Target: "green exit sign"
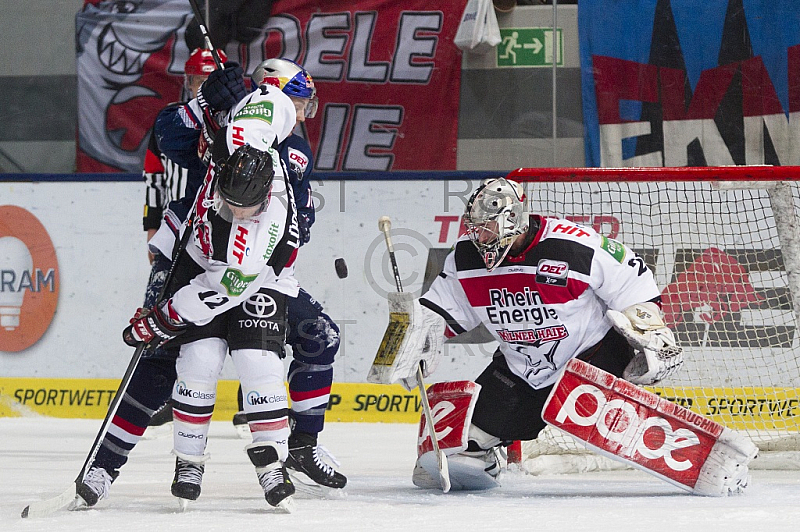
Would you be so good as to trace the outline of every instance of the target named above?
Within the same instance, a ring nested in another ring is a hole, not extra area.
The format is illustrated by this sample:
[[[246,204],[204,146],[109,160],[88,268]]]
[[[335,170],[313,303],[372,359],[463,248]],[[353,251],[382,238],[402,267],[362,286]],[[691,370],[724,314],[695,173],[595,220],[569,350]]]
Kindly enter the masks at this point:
[[[556,46],[556,65],[563,65],[563,41],[561,28],[556,30],[556,39],[553,38],[553,28],[502,28],[501,33],[502,41],[496,48],[497,67],[534,67],[553,66],[553,47]]]

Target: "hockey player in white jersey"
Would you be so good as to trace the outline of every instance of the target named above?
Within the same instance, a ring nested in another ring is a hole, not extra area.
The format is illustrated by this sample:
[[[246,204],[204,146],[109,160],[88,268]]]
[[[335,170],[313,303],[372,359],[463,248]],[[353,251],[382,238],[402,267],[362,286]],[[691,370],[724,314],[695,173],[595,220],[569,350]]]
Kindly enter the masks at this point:
[[[290,511],[294,489],[283,463],[288,453],[288,408],[283,361],[286,329],[286,297],[297,297],[298,285],[291,269],[299,243],[296,209],[291,187],[275,147],[293,131],[296,110],[290,98],[277,88],[264,85],[236,105],[228,114],[227,125],[216,134],[211,165],[195,201],[193,222],[185,254],[177,258],[174,274],[167,291],[171,296],[149,311],[139,312],[124,333],[125,341],[133,345],[143,342],[151,349],[168,341],[181,346],[176,366],[177,382],[173,390],[174,452],[177,457],[172,492],[182,503],[199,497],[209,425],[216,397],[216,385],[228,348],[242,384],[247,414],[260,423],[251,423],[253,443],[246,447],[269,505]]]
[[[402,382],[409,390],[416,386],[415,373],[421,363],[425,377],[437,368],[444,338],[463,333],[483,324],[500,344],[490,364],[474,382],[438,383],[428,390],[432,410],[439,411],[446,426],[437,426],[440,447],[449,457],[449,472],[452,489],[487,489],[498,485],[496,477],[501,470],[494,449],[515,440],[532,440],[546,426],[542,409],[572,358],[600,369],[610,384],[616,376],[638,385],[652,385],[682,367],[683,353],[661,318],[660,291],[643,259],[626,246],[571,221],[528,214],[521,185],[501,177],[483,184],[469,199],[464,216],[466,234],[458,240],[430,289],[418,299],[404,293],[390,294],[389,303],[394,327],[390,326],[368,377],[371,382]],[[719,495],[739,491],[747,484],[747,463],[756,454],[753,444],[728,431],[718,450],[699,460],[709,464],[703,481],[673,482],[695,493]],[[423,417],[414,483],[423,487],[440,487],[438,465],[425,431]],[[647,465],[641,468],[671,481],[668,474]],[[705,422],[714,423],[694,413],[683,413],[684,417],[696,416]],[[640,396],[650,393],[634,386]],[[621,450],[612,458],[623,459]],[[734,440],[732,444],[722,443],[725,438]]]

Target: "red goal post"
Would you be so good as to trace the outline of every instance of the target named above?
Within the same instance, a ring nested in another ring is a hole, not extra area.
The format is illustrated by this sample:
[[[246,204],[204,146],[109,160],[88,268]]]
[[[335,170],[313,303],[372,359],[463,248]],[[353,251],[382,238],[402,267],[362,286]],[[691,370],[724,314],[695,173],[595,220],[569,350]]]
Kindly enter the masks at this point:
[[[800,337],[797,326],[800,322],[800,167],[748,166],[647,168],[519,168],[506,177],[524,184],[531,212],[570,219],[594,227],[597,231],[634,249],[653,272],[661,289],[666,321],[685,352],[685,365],[678,374],[648,389],[734,429],[743,431],[762,449],[778,459],[756,461],[769,467],[800,467]],[[587,453],[565,436],[548,427],[534,442],[523,442],[520,461],[532,472],[598,469],[596,457],[578,459]],[[562,463],[550,468],[554,455],[580,462],[576,469]]]

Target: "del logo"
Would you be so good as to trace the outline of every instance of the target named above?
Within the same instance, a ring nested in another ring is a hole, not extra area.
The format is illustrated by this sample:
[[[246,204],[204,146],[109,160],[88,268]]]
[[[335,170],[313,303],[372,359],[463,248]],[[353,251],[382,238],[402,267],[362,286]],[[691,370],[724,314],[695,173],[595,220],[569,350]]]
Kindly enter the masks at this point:
[[[305,171],[309,161],[307,157],[301,152],[292,148],[288,148],[289,157],[290,161],[294,163],[299,167],[301,171]]]
[[[57,306],[59,282],[59,272],[55,250],[46,229],[35,216],[26,210],[16,206],[0,206],[0,351],[11,352],[23,351],[34,344],[42,337],[52,321]]]
[[[560,286],[566,286],[569,269],[569,265],[567,262],[545,259],[541,259],[538,264],[536,274],[536,282],[539,283]]]
[[[224,274],[220,283],[226,290],[229,296],[235,297],[241,295],[247,288],[257,277],[257,275],[245,275],[239,270],[232,268],[228,268]]]
[[[272,123],[273,115],[273,103],[268,101],[260,101],[246,104],[239,112],[237,112],[233,119],[234,122],[239,120],[248,119],[255,119],[264,121],[270,124]]]

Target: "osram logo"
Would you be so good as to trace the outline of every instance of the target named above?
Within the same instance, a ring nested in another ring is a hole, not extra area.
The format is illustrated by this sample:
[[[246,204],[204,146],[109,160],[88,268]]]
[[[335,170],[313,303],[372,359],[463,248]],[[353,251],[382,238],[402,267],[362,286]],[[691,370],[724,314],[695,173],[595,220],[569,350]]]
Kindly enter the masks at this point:
[[[684,449],[699,445],[701,441],[697,434],[685,427],[674,429],[668,420],[658,416],[640,415],[637,405],[620,398],[608,400],[603,391],[591,384],[582,384],[575,387],[569,394],[561,406],[555,418],[556,422],[561,424],[569,422],[582,427],[591,427],[603,439],[612,444],[603,448],[614,449],[614,453],[640,463],[637,455],[650,460],[662,459],[669,468],[675,471],[686,471],[695,465],[688,458],[677,456]],[[647,414],[646,410],[640,413]]]
[[[52,320],[57,307],[59,287],[59,269],[54,246],[46,229],[36,217],[24,208],[11,205],[0,206],[0,275],[0,352],[20,352],[33,345],[44,335]]]

